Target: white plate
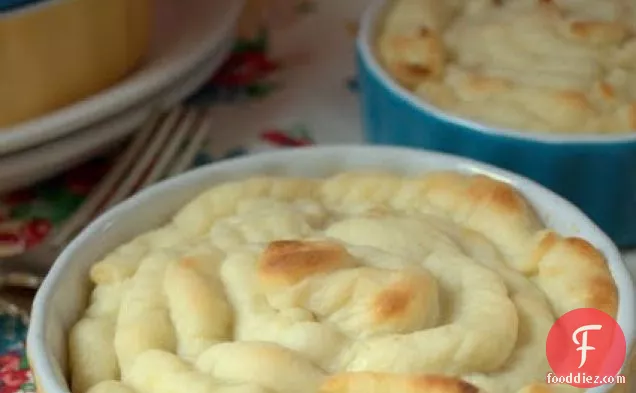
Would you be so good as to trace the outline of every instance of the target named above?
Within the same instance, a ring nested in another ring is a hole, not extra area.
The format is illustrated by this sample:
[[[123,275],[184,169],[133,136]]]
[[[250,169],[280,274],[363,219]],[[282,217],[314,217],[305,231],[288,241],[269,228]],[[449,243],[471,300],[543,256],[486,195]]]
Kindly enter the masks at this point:
[[[231,49],[234,42],[233,36],[228,36],[210,59],[205,59],[203,64],[199,65],[184,79],[178,80],[158,95],[137,106],[79,132],[48,144],[0,158],[0,193],[20,188],[59,173],[73,166],[106,150],[133,132],[150,114],[155,107],[167,108],[176,104],[195,91],[210,78],[211,74],[219,67],[226,58]]]
[[[66,135],[113,116],[156,95],[176,80],[183,77],[205,58],[229,35],[233,34],[243,8],[244,0],[157,0],[158,8],[153,48],[145,66],[122,82],[85,100],[31,121],[23,123],[7,129],[0,130],[0,155],[31,147]]]

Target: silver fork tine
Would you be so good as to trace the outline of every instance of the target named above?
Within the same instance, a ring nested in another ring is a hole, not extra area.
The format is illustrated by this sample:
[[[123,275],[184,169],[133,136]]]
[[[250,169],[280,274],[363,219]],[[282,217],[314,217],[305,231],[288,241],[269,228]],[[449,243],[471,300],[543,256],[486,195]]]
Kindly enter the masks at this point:
[[[140,132],[128,146],[124,153],[101,181],[91,193],[78,210],[72,215],[49,241],[51,245],[59,247],[67,243],[70,238],[94,215],[100,206],[105,200],[129,167],[131,163],[139,154],[146,144],[157,124],[159,119],[159,112],[153,114],[143,126]]]
[[[125,179],[119,186],[114,194],[108,201],[102,210],[106,210],[120,202],[131,194],[142,179],[147,170],[151,167],[153,161],[160,152],[163,146],[179,120],[184,110],[180,107],[171,111],[166,117],[154,137],[145,151],[136,163],[134,163]]]
[[[171,177],[184,172],[189,169],[196,155],[209,137],[211,128],[211,121],[208,111],[203,111],[202,119],[198,124],[196,130],[180,157],[178,157],[169,172],[167,177]]]
[[[171,176],[186,171],[192,163],[196,154],[208,139],[211,123],[208,113],[179,108],[170,112],[167,116],[153,115],[131,142],[112,168],[100,182],[78,210],[50,239],[21,255],[2,259],[0,266],[0,278],[7,277],[11,279],[0,280],[0,286],[31,288],[37,287],[50,267],[51,257],[58,254],[65,245],[95,216],[137,191],[137,185],[147,186],[161,180],[164,174]],[[22,275],[5,275],[5,271],[11,272],[15,270]],[[155,162],[158,167],[152,167]],[[183,146],[185,139],[187,143]]]
[[[170,164],[174,159],[186,138],[192,131],[195,127],[199,116],[196,110],[187,110],[176,130],[174,134],[166,145],[166,147],[153,167],[148,175],[144,180],[140,187],[142,189],[153,184],[162,178]]]
[[[205,112],[201,116],[197,110],[185,110],[179,106],[164,117],[155,116],[153,121],[147,123],[114,166],[78,210],[53,237],[48,243],[55,247],[61,248],[88,222],[98,213],[110,208],[135,192],[139,183],[141,189],[153,184],[165,175],[172,176],[188,169],[199,149],[204,143],[209,132],[210,122]],[[189,137],[188,141],[181,154],[177,154],[183,143]]]

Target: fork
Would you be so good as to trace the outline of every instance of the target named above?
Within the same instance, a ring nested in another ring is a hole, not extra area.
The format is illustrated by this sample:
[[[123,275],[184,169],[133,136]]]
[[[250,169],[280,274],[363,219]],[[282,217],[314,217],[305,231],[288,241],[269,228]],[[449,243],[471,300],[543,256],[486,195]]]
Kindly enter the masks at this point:
[[[0,288],[19,288],[36,290],[51,266],[52,262],[66,245],[94,218],[137,192],[165,179],[187,171],[191,166],[197,153],[207,143],[210,133],[211,123],[208,111],[204,109],[178,107],[165,114],[153,114],[141,128],[138,133],[116,159],[113,166],[91,192],[77,211],[59,228],[41,244],[27,251],[23,254],[0,259]]]

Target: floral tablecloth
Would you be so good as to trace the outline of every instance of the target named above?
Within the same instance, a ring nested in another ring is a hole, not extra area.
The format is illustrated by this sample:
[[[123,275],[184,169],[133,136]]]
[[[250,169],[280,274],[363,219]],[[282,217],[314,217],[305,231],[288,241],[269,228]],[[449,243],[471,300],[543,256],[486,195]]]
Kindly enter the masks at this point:
[[[367,1],[363,0],[348,1],[268,0],[262,28],[244,32],[238,40],[232,56],[208,84],[188,100],[189,105],[210,105],[215,121],[210,145],[197,156],[195,166],[203,165],[213,161],[257,151],[319,143],[354,143],[362,141],[355,82],[353,50],[356,22]],[[0,196],[0,255],[27,249],[39,243],[74,212],[108,168],[112,157],[97,158],[62,175],[27,189]],[[23,313],[3,307],[6,311],[0,314],[0,393],[33,392],[34,388],[24,351],[27,322]]]

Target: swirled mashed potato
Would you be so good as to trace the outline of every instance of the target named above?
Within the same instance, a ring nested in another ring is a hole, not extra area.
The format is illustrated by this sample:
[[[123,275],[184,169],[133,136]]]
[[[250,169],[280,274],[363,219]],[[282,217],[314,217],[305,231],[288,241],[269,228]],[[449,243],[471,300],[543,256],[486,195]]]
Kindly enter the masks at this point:
[[[544,227],[526,200],[507,185],[486,177],[442,172],[409,178],[383,173],[346,173],[322,180],[282,178],[258,178],[216,186],[195,199],[180,211],[171,222],[116,249],[92,267],[91,280],[95,286],[88,309],[70,333],[70,359],[73,393],[148,393],[291,393],[486,392],[490,393],[541,392],[574,389],[566,386],[548,386],[541,383],[550,369],[545,356],[546,334],[557,317],[578,307],[595,307],[615,316],[618,294],[603,256],[585,240],[565,238]]]
[[[388,12],[379,37],[379,57],[394,78],[426,101],[449,113],[490,125],[518,130],[571,133],[618,133],[636,131],[636,1],[629,0],[396,0]]]

